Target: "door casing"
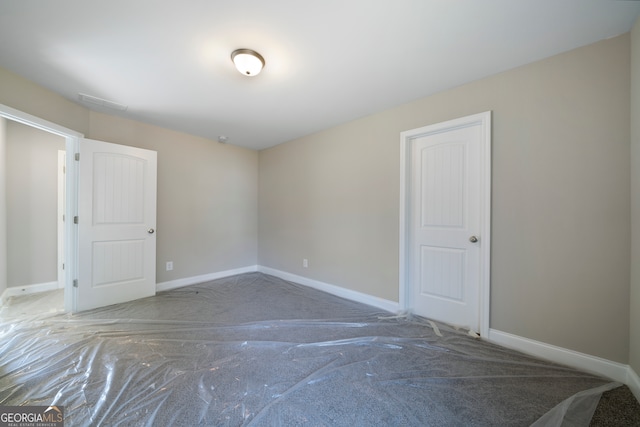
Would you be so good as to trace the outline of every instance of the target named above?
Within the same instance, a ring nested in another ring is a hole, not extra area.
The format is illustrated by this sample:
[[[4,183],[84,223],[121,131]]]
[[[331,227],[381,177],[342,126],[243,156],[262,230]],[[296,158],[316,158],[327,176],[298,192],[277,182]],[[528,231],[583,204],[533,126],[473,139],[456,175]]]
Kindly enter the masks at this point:
[[[66,197],[65,193],[66,187],[65,182],[66,154],[64,150],[58,150],[58,172],[57,195],[58,202],[57,211],[57,223],[58,227],[57,232],[57,260],[58,282],[58,288],[64,289],[65,277],[64,279],[65,263],[64,264],[65,256],[64,250],[65,246],[65,203]]]
[[[479,334],[483,337],[488,338],[490,314],[490,251],[491,236],[490,232],[491,218],[491,111],[485,112],[402,132],[400,136],[400,215],[399,268],[399,304],[401,309],[410,311],[412,307],[411,294],[410,236],[411,224],[410,219],[412,162],[412,141],[418,138],[458,128],[476,124],[482,126],[481,183],[481,220],[480,233],[482,237],[482,248],[479,298],[480,328]]]

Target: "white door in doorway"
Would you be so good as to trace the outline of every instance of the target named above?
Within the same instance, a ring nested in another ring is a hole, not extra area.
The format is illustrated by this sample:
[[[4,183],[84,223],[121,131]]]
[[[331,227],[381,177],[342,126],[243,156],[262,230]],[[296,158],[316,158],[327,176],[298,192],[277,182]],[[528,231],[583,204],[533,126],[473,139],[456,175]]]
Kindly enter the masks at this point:
[[[78,221],[78,281],[76,291],[76,312],[155,295],[156,233],[156,205],[157,153],[153,151],[87,139],[82,139],[79,146]]]
[[[402,133],[408,154],[410,172],[407,176],[409,201],[406,207],[408,216],[408,288],[409,308],[419,315],[479,332],[483,330],[481,318],[484,302],[488,303],[488,284],[490,176],[490,112]]]

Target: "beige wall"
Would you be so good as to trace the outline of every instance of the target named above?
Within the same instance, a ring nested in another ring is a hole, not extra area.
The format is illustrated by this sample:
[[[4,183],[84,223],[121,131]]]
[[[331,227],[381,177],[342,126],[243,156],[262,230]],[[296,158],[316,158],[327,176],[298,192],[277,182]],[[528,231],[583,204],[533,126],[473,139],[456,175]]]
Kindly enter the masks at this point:
[[[87,133],[89,121],[89,110],[62,97],[26,79],[0,67],[0,103],[68,128],[84,134]]]
[[[399,132],[483,111],[493,110],[492,295],[491,328],[625,363],[629,356],[629,254],[630,240],[629,167],[630,91],[629,38],[627,34],[500,74],[260,152],[259,227],[259,264],[392,300],[398,301],[399,178]],[[302,257],[309,258],[309,269],[302,268]]]
[[[23,286],[57,281],[57,254],[58,151],[66,149],[64,138],[15,122],[8,120],[6,128],[7,150],[6,198],[7,206],[7,287]]]
[[[228,145],[141,123],[92,112],[0,67],[0,103],[83,133],[90,138],[151,149],[158,151],[158,194],[157,281],[161,282],[223,271],[257,264],[257,152]],[[174,261],[174,271],[165,272],[165,261]]]
[[[6,288],[7,282],[7,263],[6,220],[6,120],[0,116],[0,297]]]
[[[640,19],[638,19],[631,33],[631,118],[631,174],[632,232],[631,282],[630,309],[631,313],[630,348],[630,366],[640,375]]]
[[[158,151],[157,247],[157,281],[161,282],[254,265],[257,263],[257,152],[133,121],[98,113],[91,112],[89,130],[86,137]],[[173,261],[174,271],[165,271],[166,261]]]
[[[398,244],[399,132],[379,115],[374,116],[260,152],[259,225],[259,264],[387,299],[397,301],[398,289]],[[302,258],[309,259],[309,268],[302,268]]]

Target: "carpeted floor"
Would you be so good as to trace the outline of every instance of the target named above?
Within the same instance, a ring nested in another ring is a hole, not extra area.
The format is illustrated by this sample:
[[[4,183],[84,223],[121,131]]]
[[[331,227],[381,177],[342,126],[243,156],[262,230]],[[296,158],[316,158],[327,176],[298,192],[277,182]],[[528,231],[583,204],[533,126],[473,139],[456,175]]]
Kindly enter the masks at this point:
[[[603,393],[597,407],[590,424],[591,427],[601,427],[640,426],[640,404],[627,386],[622,386]]]
[[[625,405],[629,397],[612,381],[517,353],[469,336],[463,332],[416,317],[401,317],[259,273],[251,273],[161,293],[157,296],[73,315],[42,309],[61,297],[57,294],[17,298],[0,310],[0,405],[62,405],[65,409],[65,425],[154,426],[238,425],[389,426],[513,426],[548,425],[570,420],[573,426],[604,422],[634,422],[634,405]]]

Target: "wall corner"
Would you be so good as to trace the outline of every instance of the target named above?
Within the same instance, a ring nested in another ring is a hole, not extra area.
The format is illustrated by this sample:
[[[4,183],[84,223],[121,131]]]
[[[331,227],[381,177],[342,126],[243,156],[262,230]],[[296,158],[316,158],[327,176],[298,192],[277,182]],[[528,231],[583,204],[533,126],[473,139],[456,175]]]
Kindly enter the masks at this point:
[[[630,309],[629,366],[636,372],[640,372],[640,119],[640,72],[640,16],[633,27],[631,33],[631,139],[630,143],[631,155],[631,268],[630,293]]]

